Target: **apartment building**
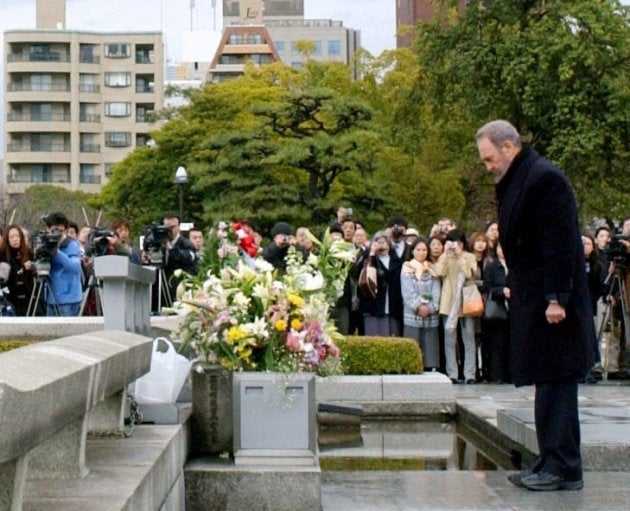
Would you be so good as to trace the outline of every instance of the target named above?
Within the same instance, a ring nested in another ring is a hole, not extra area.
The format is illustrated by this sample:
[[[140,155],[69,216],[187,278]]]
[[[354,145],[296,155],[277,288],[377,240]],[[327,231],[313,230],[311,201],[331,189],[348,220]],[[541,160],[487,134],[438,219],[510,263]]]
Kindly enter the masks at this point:
[[[37,30],[11,30],[4,33],[5,66],[4,71],[5,150],[3,171],[5,195],[22,194],[32,183],[50,183],[71,189],[98,192],[110,173],[112,167],[134,149],[146,145],[152,125],[152,113],[162,108],[164,103],[164,50],[162,34],[158,32],[135,32],[101,33],[64,30],[65,20],[65,3],[54,0],[48,2],[39,0],[37,15]]]

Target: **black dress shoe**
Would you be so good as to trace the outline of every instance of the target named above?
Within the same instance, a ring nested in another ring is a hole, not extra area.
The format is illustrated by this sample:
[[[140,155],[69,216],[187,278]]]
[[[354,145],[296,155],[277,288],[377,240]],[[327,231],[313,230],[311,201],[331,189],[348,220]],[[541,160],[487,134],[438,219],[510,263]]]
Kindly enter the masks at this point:
[[[476,384],[477,382],[476,380],[471,378],[472,379],[467,379],[465,383],[468,384]]]
[[[520,477],[520,486],[535,491],[547,491],[570,490],[580,490],[584,487],[583,479],[575,480],[569,480],[561,476],[542,471],[531,473]]]
[[[523,483],[522,482],[522,478],[533,474],[532,469],[528,468],[514,474],[512,474],[508,476],[508,480],[515,485],[519,487],[524,487]]]

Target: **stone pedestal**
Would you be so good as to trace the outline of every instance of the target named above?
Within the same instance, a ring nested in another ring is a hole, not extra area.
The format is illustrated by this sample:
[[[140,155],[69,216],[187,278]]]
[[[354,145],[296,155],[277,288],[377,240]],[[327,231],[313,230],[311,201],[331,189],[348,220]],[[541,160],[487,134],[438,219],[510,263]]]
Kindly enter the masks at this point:
[[[313,466],[317,464],[315,381],[313,373],[301,373],[291,374],[256,372],[246,372],[233,374],[234,408],[234,457],[236,465],[296,465]]]
[[[232,373],[225,371],[220,365],[204,366],[204,371],[200,373],[193,369],[192,374],[192,411],[191,420],[192,450],[194,456],[202,456],[217,455],[225,452],[233,453],[233,412]]]

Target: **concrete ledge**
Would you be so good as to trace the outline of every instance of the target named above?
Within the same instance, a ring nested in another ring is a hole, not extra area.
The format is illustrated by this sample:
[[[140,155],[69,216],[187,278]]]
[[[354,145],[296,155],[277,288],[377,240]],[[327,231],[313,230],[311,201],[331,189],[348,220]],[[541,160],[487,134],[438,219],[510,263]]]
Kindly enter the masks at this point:
[[[34,340],[45,340],[62,337],[80,335],[91,332],[104,330],[104,320],[103,316],[77,317],[2,317],[2,328],[0,332],[0,339],[6,339],[17,340],[21,339]],[[151,337],[164,336],[169,336],[171,332],[177,328],[181,320],[180,316],[154,316],[150,318],[151,332]]]
[[[456,406],[450,379],[441,373],[426,373],[417,375],[348,376],[317,378],[316,383],[316,395],[319,403],[332,403],[362,406],[365,416],[415,416],[420,415],[443,416],[451,416],[455,414]]]
[[[133,436],[125,439],[113,438],[88,439],[86,463],[91,472],[83,479],[52,479],[40,478],[27,480],[23,509],[27,511],[111,511],[115,510],[164,511],[183,510],[181,503],[183,499],[183,481],[182,472],[189,449],[188,423],[175,426],[136,426]]]
[[[243,510],[252,511],[321,511],[321,471],[319,465],[315,467],[293,466],[236,466],[231,463],[211,458],[204,458],[189,462],[184,469],[186,484],[186,510],[223,511]]]
[[[630,444],[627,420],[630,415],[630,411],[625,408],[614,408],[610,407],[593,409],[584,408],[580,410],[581,447],[583,468],[589,471],[630,471]],[[499,431],[534,454],[538,453],[538,448],[533,408],[520,408],[518,409],[505,409],[497,410],[497,427]],[[606,422],[599,420],[598,415],[608,418]],[[620,419],[618,421],[610,420],[616,416]]]

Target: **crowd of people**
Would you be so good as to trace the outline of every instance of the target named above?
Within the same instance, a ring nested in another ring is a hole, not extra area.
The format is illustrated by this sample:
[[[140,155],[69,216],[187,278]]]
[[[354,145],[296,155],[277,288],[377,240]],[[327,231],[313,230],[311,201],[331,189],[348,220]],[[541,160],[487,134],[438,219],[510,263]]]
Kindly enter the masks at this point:
[[[401,216],[391,217],[384,228],[370,237],[364,225],[353,216],[350,208],[341,207],[329,228],[329,236],[350,242],[356,250],[357,257],[348,274],[343,293],[332,313],[341,334],[405,337],[415,339],[422,349],[425,370],[444,372],[455,383],[510,382],[510,277],[499,238],[498,223],[490,220],[482,229],[466,237],[454,220],[445,217],[438,220],[424,237]],[[0,239],[0,261],[10,264],[10,271],[4,285],[15,315],[54,315],[69,316],[95,313],[93,298],[85,299],[93,283],[91,269],[95,244],[105,248],[95,255],[111,254],[126,255],[136,264],[152,264],[147,251],[131,246],[129,221],[121,218],[113,219],[108,231],[77,226],[60,212],[46,216],[47,234],[31,240],[27,231],[19,225],[8,225]],[[621,289],[614,289],[608,247],[613,237],[612,229],[601,225],[592,235],[585,233],[582,238],[593,316],[598,327],[604,323],[608,308],[622,325]],[[178,268],[194,275],[204,243],[204,232],[196,227],[185,233],[180,232],[180,220],[176,214],[165,214],[161,223],[169,230],[164,245],[164,261],[159,266],[164,273],[170,296],[174,298],[177,284],[174,274]],[[244,222],[241,230],[252,239],[247,256],[260,255],[281,272],[285,270],[288,247],[293,246],[304,255],[316,249],[311,240],[309,228],[302,225],[295,230],[286,222],[277,222],[270,233],[270,242],[263,247],[263,237],[250,222]],[[624,328],[617,337],[603,326],[603,336],[609,343],[606,359],[610,378],[627,378]],[[461,297],[463,285],[474,282],[485,302],[484,315],[476,317],[464,315]],[[368,267],[375,268],[375,287],[371,290],[360,285],[361,272]],[[598,375],[599,364],[587,377],[587,382],[595,382]],[[623,221],[623,232],[630,235],[630,217]],[[43,291],[37,288],[39,278],[47,283]]]

